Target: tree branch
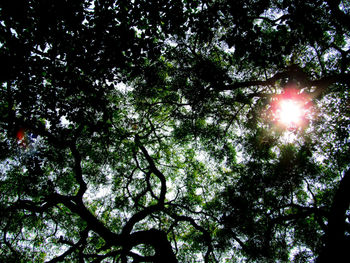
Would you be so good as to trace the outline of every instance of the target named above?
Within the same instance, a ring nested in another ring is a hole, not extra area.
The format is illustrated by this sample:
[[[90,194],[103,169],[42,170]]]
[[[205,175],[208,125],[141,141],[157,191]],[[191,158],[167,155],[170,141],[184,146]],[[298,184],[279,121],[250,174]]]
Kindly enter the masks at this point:
[[[350,196],[349,192],[350,186],[350,170],[348,170],[340,182],[339,186],[334,196],[328,219],[328,223],[327,228],[325,246],[323,250],[317,260],[318,263],[336,261],[346,257],[350,243],[345,237],[346,227],[346,212],[349,208],[350,202]]]
[[[130,235],[129,245],[133,247],[139,244],[146,244],[151,245],[155,250],[154,261],[152,262],[156,263],[163,263],[165,262],[170,263],[174,263],[178,262],[175,255],[172,250],[172,248],[165,232],[160,230],[154,229],[143,231],[139,231]]]
[[[194,219],[188,216],[179,216],[175,214],[171,214],[170,216],[172,216],[177,222],[180,221],[185,221],[190,223],[194,228],[203,233],[203,236],[206,244],[208,248],[205,257],[205,262],[210,262],[210,256],[213,251],[212,240],[212,239],[208,231],[201,226],[196,223]],[[216,259],[215,260],[216,262]]]
[[[75,177],[79,185],[79,189],[77,194],[76,196],[81,199],[87,189],[87,185],[83,179],[81,164],[81,156],[76,147],[75,142],[72,142],[70,148],[75,161],[74,166]]]
[[[156,199],[158,200],[157,204],[144,208],[143,210],[133,215],[128,221],[123,228],[121,236],[125,237],[130,234],[135,224],[140,221],[147,217],[149,215],[157,211],[161,210],[164,206],[166,190],[166,182],[165,177],[157,168],[153,160],[148,153],[146,149],[141,143],[139,139],[138,135],[136,135],[135,138],[136,145],[140,148],[149,164],[149,170],[157,176],[161,182],[161,190],[160,197]],[[136,157],[135,158],[137,161]]]
[[[336,21],[340,21],[341,23],[337,26],[341,27],[345,27],[349,30],[350,29],[348,21],[350,20],[350,16],[339,9],[340,0],[335,0],[337,1],[331,0],[326,0],[327,3],[335,20]]]
[[[149,167],[150,171],[153,173],[160,179],[161,183],[161,190],[160,197],[156,199],[158,200],[157,204],[147,207],[141,211],[133,215],[128,221],[123,228],[122,235],[122,236],[126,237],[126,235],[130,234],[135,224],[140,221],[147,217],[149,215],[153,213],[162,209],[163,209],[165,200],[166,188],[166,182],[165,177],[157,168],[153,160],[150,156],[148,152],[145,147],[141,145],[138,135],[137,134],[135,140],[138,147],[140,148],[144,155],[150,166]]]
[[[321,95],[331,84],[337,83],[350,84],[350,74],[345,74],[345,73],[330,75],[317,80],[310,80],[306,74],[300,69],[291,68],[285,71],[277,73],[272,77],[265,80],[257,80],[238,82],[220,87],[217,87],[216,90],[220,91],[235,90],[241,88],[256,86],[271,86],[275,84],[278,80],[290,78],[294,79],[298,81],[307,87],[317,87],[314,92],[310,93],[313,97],[317,97]]]
[[[71,247],[65,252],[59,256],[54,258],[46,263],[54,263],[62,261],[69,255],[71,254],[83,244],[85,243],[88,236],[89,229],[87,228],[80,233],[80,239],[75,245],[74,243],[70,244],[70,242],[65,242],[60,239],[61,243],[63,243],[71,245]]]
[[[154,162],[152,158],[149,154],[147,150],[140,142],[139,136],[137,135],[136,134],[135,139],[136,145],[140,148],[146,159],[149,164],[149,168],[151,172],[155,174],[157,176],[161,183],[161,190],[159,200],[159,204],[163,205],[165,201],[166,189],[166,180],[164,174],[159,171]]]
[[[79,198],[75,198],[75,201],[71,200],[73,199],[68,197],[63,196],[59,196],[60,202],[73,212],[76,213],[88,224],[88,228],[92,230],[102,237],[107,243],[110,243],[117,246],[121,244],[120,235],[116,234],[111,231],[88,210],[85,206],[83,202]]]
[[[55,206],[60,203],[61,203],[61,196],[57,194],[53,193],[52,193],[40,199],[43,201],[39,202],[34,202],[30,200],[19,200],[4,209],[8,213],[12,213],[10,212],[18,210],[22,209],[33,212],[42,214],[40,213],[48,212],[48,209]],[[69,197],[64,197],[67,198]]]

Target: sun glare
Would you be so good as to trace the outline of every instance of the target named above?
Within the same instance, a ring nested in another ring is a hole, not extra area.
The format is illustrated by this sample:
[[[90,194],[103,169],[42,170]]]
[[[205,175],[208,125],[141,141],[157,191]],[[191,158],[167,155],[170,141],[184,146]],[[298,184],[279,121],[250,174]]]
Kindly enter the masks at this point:
[[[311,103],[310,98],[306,94],[302,93],[296,88],[286,88],[282,94],[278,94],[274,96],[270,104],[270,109],[269,109],[272,114],[272,120],[280,127],[285,128],[289,130],[294,130],[300,127],[305,127],[308,122],[308,115],[310,112]]]
[[[286,126],[292,126],[300,124],[302,120],[303,114],[303,112],[302,105],[296,101],[290,100],[283,100],[280,102],[280,106],[278,114],[278,118],[280,122]]]

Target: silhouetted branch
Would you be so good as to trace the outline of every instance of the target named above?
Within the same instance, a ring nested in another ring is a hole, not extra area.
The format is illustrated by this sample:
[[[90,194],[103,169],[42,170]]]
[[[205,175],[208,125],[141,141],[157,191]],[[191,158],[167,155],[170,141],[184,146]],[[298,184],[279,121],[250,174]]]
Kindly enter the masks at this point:
[[[77,198],[78,197],[81,199],[87,189],[87,186],[83,178],[82,170],[81,165],[81,156],[79,152],[76,147],[75,142],[73,142],[70,147],[71,149],[72,154],[74,158],[74,167],[75,177],[79,185],[79,189],[77,194]]]
[[[316,87],[316,90],[309,94],[313,96],[313,97],[317,97],[321,95],[329,86],[335,83],[339,83],[350,84],[350,74],[338,74],[326,76],[320,79],[316,80],[310,80],[306,74],[300,70],[289,70],[287,71],[279,72],[272,77],[265,80],[257,80],[238,82],[220,87],[216,88],[219,91],[234,90],[242,88],[250,87],[255,86],[271,86],[275,84],[278,80],[291,78],[301,82],[304,86],[309,87]]]
[[[203,237],[208,248],[204,260],[205,258],[205,262],[211,262],[210,260],[210,256],[213,251],[212,240],[212,239],[208,231],[201,226],[197,224],[193,218],[188,216],[180,216],[172,213],[172,214],[169,215],[175,219],[175,224],[180,221],[185,221],[190,223],[196,230],[200,231],[203,235]],[[217,262],[216,258],[215,261]]]
[[[135,246],[139,244],[147,244],[152,246],[155,250],[155,254],[153,259],[155,263],[163,263],[165,262],[170,263],[174,263],[178,262],[174,253],[173,253],[171,245],[167,238],[166,233],[160,230],[154,229],[149,229],[151,230],[139,231],[134,233],[130,235],[130,239],[129,241],[131,246]]]
[[[78,249],[82,244],[86,243],[86,238],[87,240],[89,230],[86,227],[80,234],[80,239],[75,245],[74,243],[69,241],[63,240],[62,236],[59,241],[61,243],[66,244],[71,246],[68,250],[59,256],[54,258],[46,263],[54,263],[62,261],[69,255],[71,254]]]
[[[166,191],[166,180],[164,174],[159,171],[155,164],[153,160],[146,149],[140,142],[138,135],[136,135],[135,140],[138,147],[140,148],[146,159],[149,164],[149,168],[151,172],[157,176],[161,183],[161,188],[159,200],[159,204],[164,204]]]
[[[345,235],[347,225],[345,220],[346,218],[346,212],[349,208],[350,202],[350,196],[349,192],[350,186],[350,170],[345,172],[345,173],[334,196],[328,219],[326,238],[325,246],[321,254],[317,260],[317,262],[327,262],[340,260],[344,258],[347,254],[350,243],[346,238]]]
[[[99,235],[108,243],[110,243],[116,245],[121,245],[120,237],[119,235],[112,232],[86,208],[83,202],[77,198],[73,199],[68,197],[62,196],[60,196],[60,202],[73,212],[79,215],[87,224],[89,229],[93,230],[94,231]]]

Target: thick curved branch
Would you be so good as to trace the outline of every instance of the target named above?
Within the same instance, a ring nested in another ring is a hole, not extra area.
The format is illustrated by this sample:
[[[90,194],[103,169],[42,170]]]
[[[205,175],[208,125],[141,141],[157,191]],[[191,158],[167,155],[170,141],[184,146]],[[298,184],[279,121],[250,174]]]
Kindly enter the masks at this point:
[[[76,147],[75,143],[72,143],[70,147],[72,154],[74,158],[74,167],[75,177],[79,185],[79,189],[77,194],[76,196],[81,199],[87,189],[87,185],[83,179],[81,164],[81,156],[79,152]]]
[[[158,177],[161,182],[161,191],[160,196],[161,197],[157,198],[158,202],[157,204],[147,207],[141,211],[133,215],[128,221],[125,225],[122,232],[122,236],[126,237],[126,235],[130,234],[135,224],[140,221],[144,219],[149,215],[157,211],[160,211],[164,206],[166,190],[166,181],[165,177],[157,168],[152,158],[149,154],[145,147],[141,144],[138,136],[136,134],[136,136],[135,140],[138,147],[140,148],[146,159],[149,164],[149,170]]]
[[[151,206],[147,207],[141,211],[133,215],[128,221],[123,228],[121,236],[122,236],[125,238],[130,234],[135,224],[146,218],[148,216],[155,212],[159,211],[164,207],[158,204]]]
[[[152,188],[150,180],[151,176],[152,173],[150,171],[146,173],[146,179],[147,187],[147,191],[149,191],[151,195],[154,199],[159,200],[159,199],[153,191]]]
[[[119,235],[112,232],[87,209],[82,201],[79,197],[71,197],[55,194],[51,195],[47,202],[42,204],[41,206],[36,204],[32,201],[26,200],[19,201],[12,206],[8,208],[8,211],[14,210],[23,209],[30,211],[41,213],[46,212],[48,208],[52,207],[58,204],[62,204],[68,208],[71,212],[75,213],[80,216],[80,218],[87,222],[88,227],[86,228],[92,230],[98,234],[108,243],[115,245],[121,245],[120,239]]]
[[[241,88],[249,87],[254,86],[271,86],[275,84],[278,80],[285,79],[289,78],[297,80],[301,82],[305,85],[308,86],[310,85],[310,81],[306,73],[297,65],[291,65],[284,71],[276,73],[274,76],[265,80],[257,80],[238,82],[228,85],[222,86],[224,87],[219,88],[220,91],[231,90],[235,90]]]
[[[165,233],[159,230],[151,230],[138,232],[130,234],[134,225],[138,222],[154,212],[159,210],[164,206],[158,204],[147,208],[136,214],[130,219],[123,229],[122,235],[119,235],[111,231],[88,210],[78,196],[70,197],[57,194],[50,196],[47,201],[39,205],[29,200],[22,200],[17,202],[6,210],[9,212],[14,210],[23,209],[30,211],[41,213],[45,212],[50,207],[52,207],[58,204],[62,204],[68,208],[72,212],[77,214],[83,220],[87,223],[86,233],[90,230],[92,230],[103,238],[109,246],[123,246],[125,251],[129,252],[131,248],[139,244],[148,244],[154,247],[156,254],[153,258],[153,262],[177,262],[174,254]],[[58,262],[62,260],[67,256],[75,251],[82,243],[78,242],[77,244],[70,244],[72,247],[61,255],[50,261],[51,262]]]
[[[326,76],[320,79],[316,80],[310,80],[308,76],[300,68],[293,68],[276,74],[272,77],[265,80],[258,80],[238,82],[220,87],[217,87],[216,90],[221,91],[231,90],[235,90],[241,88],[256,86],[271,86],[275,84],[278,80],[290,78],[297,80],[305,86],[310,87],[316,87],[316,90],[310,94],[314,97],[320,96],[331,84],[337,83],[350,84],[350,74],[345,74],[345,73]]]
[[[152,173],[157,176],[161,183],[161,190],[159,200],[159,204],[164,205],[166,192],[166,180],[164,174],[159,171],[154,162],[152,158],[149,154],[147,150],[140,142],[139,136],[137,134],[135,137],[135,141],[138,147],[139,147],[146,159],[149,164],[149,168]]]
[[[350,29],[348,21],[350,20],[350,16],[339,9],[340,0],[335,0],[337,1],[332,0],[328,0],[326,1],[331,11],[331,14],[334,16],[335,20],[341,22],[341,27],[345,27],[349,30]]]
[[[136,246],[140,244],[147,244],[152,246],[155,250],[155,254],[152,262],[157,263],[163,263],[165,262],[170,263],[174,263],[178,262],[174,253],[173,252],[170,242],[168,241],[166,233],[163,231],[155,229],[151,229],[149,230],[136,232],[130,235],[129,244],[132,247]]]
[[[272,218],[270,222],[270,224],[278,224],[283,223],[287,221],[291,221],[306,218],[310,216],[310,215],[314,215],[322,217],[327,217],[328,215],[324,209],[316,207],[309,207],[303,206],[296,204],[289,204],[287,205],[279,208],[292,208],[296,210],[295,213],[287,214]]]
[[[117,246],[122,244],[121,243],[120,236],[117,234],[112,232],[87,209],[83,203],[79,198],[75,198],[74,202],[71,198],[63,196],[59,196],[60,202],[64,205],[74,213],[78,214],[87,224],[88,228],[92,230],[102,237],[106,242]]]
[[[188,216],[180,216],[173,214],[170,215],[177,221],[175,222],[184,221],[189,222],[194,228],[203,233],[203,237],[208,249],[205,256],[205,262],[210,262],[210,256],[213,251],[212,240],[212,239],[208,231],[201,226],[196,223],[194,219]]]
[[[21,209],[26,209],[24,210],[40,213],[46,212],[48,208],[52,207],[58,204],[62,204],[68,208],[71,212],[75,213],[80,216],[80,218],[87,222],[88,227],[86,228],[93,230],[108,242],[114,245],[121,245],[119,235],[112,232],[87,209],[82,201],[77,197],[73,197],[65,196],[57,194],[53,194],[48,198],[48,201],[40,205],[37,204],[32,201],[28,200],[23,200],[16,202],[13,206],[9,207],[6,211],[11,211]]]
[[[8,207],[5,211],[10,212],[12,211],[24,209],[25,210],[37,213],[41,213],[46,212],[49,208],[54,206],[58,204],[60,202],[59,201],[54,199],[53,196],[51,196],[46,198],[45,198],[44,202],[38,204],[30,200],[19,200],[15,203]]]
[[[145,208],[141,211],[133,215],[124,226],[121,235],[123,242],[123,257],[122,262],[126,262],[126,256],[130,256],[134,258],[135,262],[168,262],[178,262],[172,250],[170,243],[167,239],[166,233],[160,230],[153,229],[144,231],[139,231],[131,233],[136,223],[137,223],[144,219],[148,216],[155,212],[160,211],[164,208],[166,189],[166,180],[164,174],[159,171],[147,150],[141,143],[139,138],[136,134],[135,142],[140,149],[149,165],[149,171],[147,174],[147,181],[152,172],[161,181],[161,189],[159,198],[156,198],[158,202],[154,205]],[[140,244],[147,244],[152,246],[155,250],[155,255],[150,257],[142,257],[130,251],[132,247],[139,245]]]
[[[62,254],[60,256],[56,257],[46,263],[54,263],[62,261],[69,255],[71,254],[81,246],[85,244],[87,239],[89,230],[86,227],[80,234],[80,239],[76,244],[72,243],[70,248]],[[69,242],[61,242],[66,244]]]
[[[325,246],[317,261],[322,263],[324,262],[337,261],[336,259],[340,259],[345,258],[350,244],[345,235],[347,225],[346,222],[346,212],[349,208],[350,204],[350,196],[349,192],[350,186],[350,170],[348,170],[340,182],[339,186],[334,196],[328,219],[328,221]]]

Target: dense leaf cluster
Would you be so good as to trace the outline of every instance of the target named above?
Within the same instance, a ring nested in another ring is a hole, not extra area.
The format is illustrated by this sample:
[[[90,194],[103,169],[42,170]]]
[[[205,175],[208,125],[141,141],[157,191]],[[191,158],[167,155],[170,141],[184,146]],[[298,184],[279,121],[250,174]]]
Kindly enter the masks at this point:
[[[7,262],[334,262],[345,256],[350,244],[350,178],[349,155],[350,109],[349,105],[350,57],[349,1],[239,0],[235,1],[177,0],[172,1],[122,0],[31,1],[13,0],[0,2],[0,242],[0,261]],[[308,106],[307,125],[286,130],[271,118],[271,104],[287,85],[292,85],[309,100]]]

